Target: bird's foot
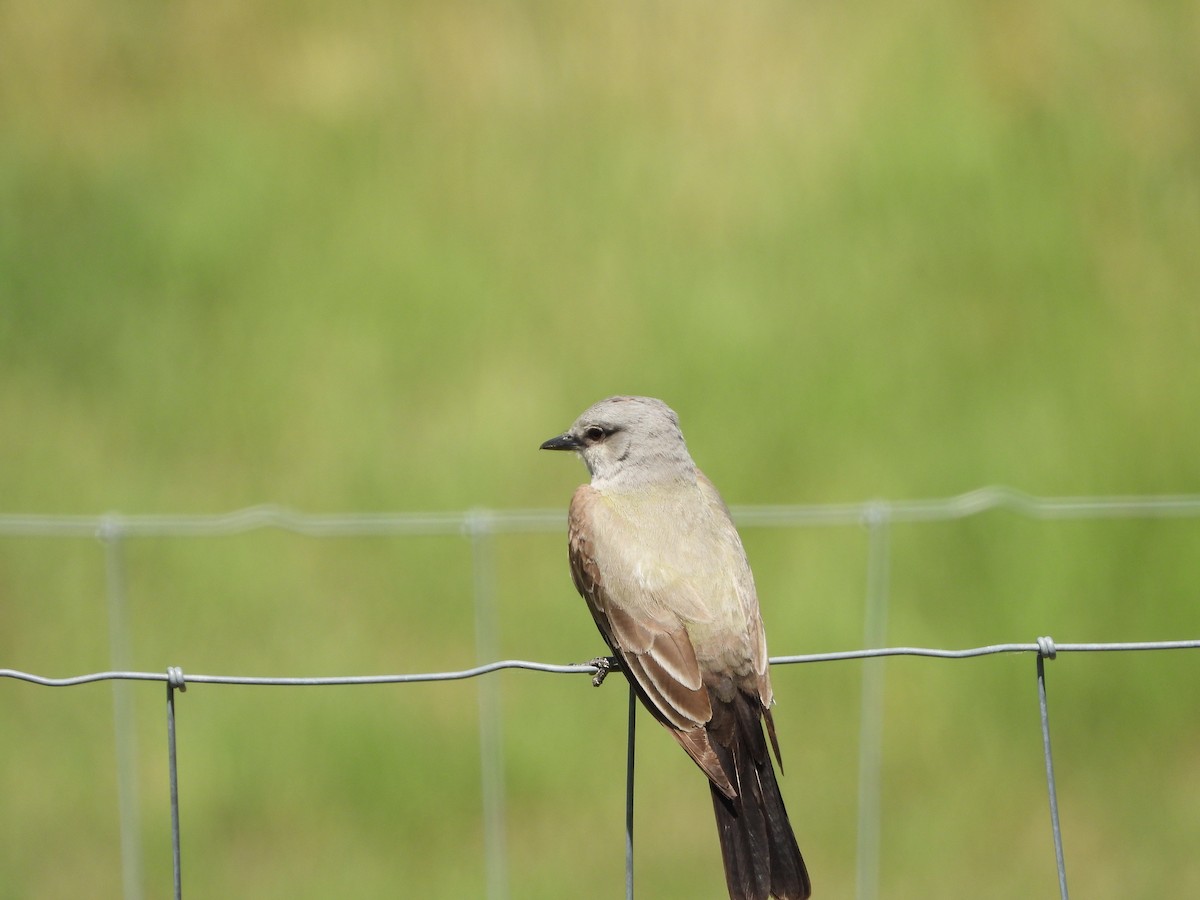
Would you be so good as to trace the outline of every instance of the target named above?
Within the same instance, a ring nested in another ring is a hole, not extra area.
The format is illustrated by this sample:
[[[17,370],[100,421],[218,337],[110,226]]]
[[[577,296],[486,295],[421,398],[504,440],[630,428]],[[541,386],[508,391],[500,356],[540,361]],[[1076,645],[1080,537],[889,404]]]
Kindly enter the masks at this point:
[[[598,657],[589,661],[588,665],[594,666],[597,670],[592,679],[593,686],[598,687],[602,684],[610,672],[620,670],[621,666],[619,660],[615,657]]]

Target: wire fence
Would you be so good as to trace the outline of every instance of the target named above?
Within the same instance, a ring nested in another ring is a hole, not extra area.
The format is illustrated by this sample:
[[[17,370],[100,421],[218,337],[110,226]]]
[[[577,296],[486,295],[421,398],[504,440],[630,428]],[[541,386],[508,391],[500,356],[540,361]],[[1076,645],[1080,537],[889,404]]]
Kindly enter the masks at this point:
[[[183,897],[182,849],[176,756],[176,695],[192,684],[278,686],[283,687],[368,685],[480,679],[480,736],[486,881],[489,900],[507,897],[505,806],[500,710],[494,680],[482,677],[507,669],[594,676],[601,670],[597,664],[565,665],[512,659],[496,661],[493,537],[500,534],[557,531],[565,526],[564,512],[473,510],[461,513],[312,515],[266,505],[223,515],[101,516],[0,515],[0,536],[43,537],[97,537],[104,543],[112,670],[59,678],[0,668],[0,677],[46,687],[68,687],[104,681],[114,682],[114,718],[124,898],[141,900],[140,824],[135,790],[136,766],[127,682],[158,682],[166,684],[166,728],[175,898]],[[269,527],[315,537],[380,535],[405,536],[464,534],[471,540],[478,666],[460,670],[367,676],[299,677],[258,677],[185,673],[181,666],[157,672],[128,671],[129,646],[123,545],[127,539],[143,537],[199,537],[238,534]],[[890,527],[893,523],[947,521],[1003,508],[1034,519],[1200,518],[1200,496],[1038,498],[1003,487],[992,487],[945,499],[810,506],[734,507],[733,514],[741,528],[863,525],[869,530],[863,649],[771,657],[772,665],[809,664],[903,656],[961,660],[996,654],[1034,654],[1036,659],[1036,683],[1053,848],[1060,898],[1068,900],[1067,871],[1058,811],[1044,663],[1064,653],[1110,653],[1200,649],[1200,640],[1087,643],[1062,643],[1045,636],[1028,643],[1006,643],[961,649],[884,646],[889,589]],[[856,869],[857,900],[878,898],[880,838],[884,669],[867,661],[861,687]],[[629,699],[626,790],[626,898],[633,899],[633,843],[635,704],[632,690]]]

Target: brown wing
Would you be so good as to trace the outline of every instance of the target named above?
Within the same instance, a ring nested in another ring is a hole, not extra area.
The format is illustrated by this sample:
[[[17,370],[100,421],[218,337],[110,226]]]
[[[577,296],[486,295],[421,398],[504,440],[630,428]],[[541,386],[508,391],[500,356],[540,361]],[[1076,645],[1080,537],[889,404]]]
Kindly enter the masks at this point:
[[[716,488],[702,472],[697,472],[698,484],[707,501],[722,520],[722,535],[733,551],[731,555],[738,563],[732,567],[736,593],[743,608],[749,634],[751,659],[757,682],[756,687],[763,710],[768,711],[774,700],[770,680],[766,639],[753,577],[742,544],[727,507]]]
[[[576,490],[569,512],[569,552],[573,582],[587,603],[598,628],[611,650],[621,661],[623,669],[644,705],[670,732],[715,785],[728,798],[737,794],[709,741],[706,726],[714,714],[690,638],[681,622],[645,614],[645,607],[622,601],[607,589],[597,557],[593,530],[597,524],[595,504],[603,501],[592,487],[585,485]]]
[[[742,561],[735,578],[739,599],[745,610],[750,633],[757,692],[762,716],[765,721],[768,736],[781,772],[783,767],[771,710],[773,695],[769,672],[769,660],[763,624],[752,574],[737,532],[727,507],[714,485],[703,473],[698,471],[697,480],[702,492],[712,507],[718,509],[727,527],[726,538],[737,546],[736,556]]]

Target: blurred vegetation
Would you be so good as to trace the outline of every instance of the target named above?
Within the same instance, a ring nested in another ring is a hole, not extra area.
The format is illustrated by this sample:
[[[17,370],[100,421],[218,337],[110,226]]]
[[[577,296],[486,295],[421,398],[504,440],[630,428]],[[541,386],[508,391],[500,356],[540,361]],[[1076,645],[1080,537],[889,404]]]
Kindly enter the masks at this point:
[[[734,505],[942,496],[994,482],[1049,495],[1197,492],[1200,377],[1200,7],[1190,3],[694,3],[174,3],[8,0],[0,13],[0,503],[6,512],[216,512],[269,501],[313,511],[563,507],[583,468],[535,450],[596,398],[627,391],[662,396],[680,412],[694,454]],[[315,691],[195,687],[179,700],[185,884],[191,897],[471,897],[484,895],[476,695],[470,683]],[[133,541],[128,548],[134,668],[253,674],[337,674],[457,668],[474,662],[470,551],[463,538],[327,540],[261,533],[230,539]],[[1030,658],[895,662],[888,665],[882,892],[888,898],[1055,896]],[[895,529],[889,641],[953,647],[1051,634],[1064,641],[1195,637],[1200,521],[1030,522],[999,513],[950,524]],[[1200,895],[1200,747],[1194,654],[1060,658],[1048,673],[1071,888],[1089,899]],[[615,896],[621,883],[625,691],[568,678],[502,674],[512,897]],[[0,898],[117,897],[120,890],[110,687],[52,690],[0,683]],[[786,795],[821,898],[852,895],[859,663],[777,670]],[[90,540],[0,540],[0,664],[58,676],[109,668],[102,547]],[[775,653],[860,646],[866,538],[858,529],[746,532]],[[646,898],[719,897],[722,887],[707,791],[679,749],[646,726],[639,749],[638,882]],[[593,657],[601,646],[568,581],[562,537],[525,534],[496,543],[503,655],[567,662]],[[135,688],[147,895],[160,897],[171,882],[160,689]]]

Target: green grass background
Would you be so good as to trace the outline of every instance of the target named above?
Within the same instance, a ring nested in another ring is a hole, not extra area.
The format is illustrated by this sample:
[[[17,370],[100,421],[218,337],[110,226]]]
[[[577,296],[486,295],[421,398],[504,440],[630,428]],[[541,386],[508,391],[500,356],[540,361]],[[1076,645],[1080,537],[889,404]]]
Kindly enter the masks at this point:
[[[680,412],[694,454],[733,505],[944,496],[994,482],[1045,495],[1200,491],[1200,8],[1187,2],[809,3],[273,3],[8,0],[0,10],[0,507],[9,513],[214,512],[270,501],[316,512],[563,507],[584,469],[535,448],[597,398],[626,391],[662,396]],[[484,886],[475,683],[315,690],[195,687],[179,700],[185,891],[190,898],[481,897]],[[133,667],[247,674],[347,674],[457,668],[475,661],[469,544],[462,538],[315,540],[269,532],[232,538],[136,540],[128,545]],[[1056,897],[1030,657],[956,662],[893,660],[888,668],[881,893],[885,898]],[[1196,637],[1199,521],[1032,522],[997,513],[950,524],[896,527],[893,537],[889,643],[961,646],[1053,634],[1061,641]],[[1085,899],[1200,895],[1200,739],[1194,654],[1063,657],[1048,668],[1071,889]],[[621,892],[625,691],[576,678],[502,674],[511,897],[613,897]],[[0,898],[117,897],[121,891],[110,687],[50,689],[0,683]],[[776,670],[786,795],[820,898],[853,896],[859,663]],[[0,540],[0,665],[60,676],[109,668],[102,546],[93,540]],[[867,535],[842,528],[746,532],[774,653],[859,647]],[[723,887],[706,789],[679,750],[646,720],[639,755],[638,896],[719,898]],[[561,535],[500,537],[496,581],[502,655],[569,663],[601,649],[568,579]],[[147,896],[166,896],[171,883],[161,689],[135,686]]]

